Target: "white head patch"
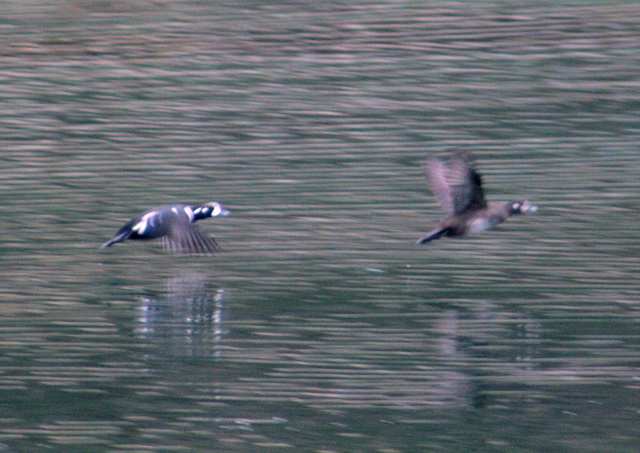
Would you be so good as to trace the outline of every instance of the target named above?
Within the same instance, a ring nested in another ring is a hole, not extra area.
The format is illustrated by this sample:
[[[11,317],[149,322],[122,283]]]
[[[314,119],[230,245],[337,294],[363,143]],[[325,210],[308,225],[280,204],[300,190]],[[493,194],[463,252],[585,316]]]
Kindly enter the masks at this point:
[[[212,211],[211,216],[214,217],[219,216],[222,211],[220,204],[216,203],[212,203],[213,210]]]

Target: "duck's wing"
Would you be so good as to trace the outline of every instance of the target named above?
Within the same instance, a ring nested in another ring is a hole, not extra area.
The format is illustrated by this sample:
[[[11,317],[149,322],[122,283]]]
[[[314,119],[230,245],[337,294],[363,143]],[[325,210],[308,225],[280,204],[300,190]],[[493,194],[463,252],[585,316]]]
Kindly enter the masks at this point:
[[[439,158],[432,158],[427,161],[425,168],[428,185],[445,211],[450,214],[459,214],[469,210],[486,208],[486,204],[482,187],[481,176],[472,168],[468,154],[457,150],[448,165]]]
[[[215,239],[203,233],[194,225],[190,223],[179,223],[170,228],[168,235],[163,237],[163,244],[168,251],[175,253],[212,253],[218,251],[219,247]]]
[[[450,185],[447,177],[449,172],[447,167],[444,161],[436,157],[432,157],[425,163],[425,174],[427,181],[429,187],[433,193],[436,199],[442,207],[444,211],[450,214],[454,214],[454,208]]]
[[[481,177],[477,171],[472,166],[469,155],[462,151],[456,151],[450,164],[449,175],[453,202],[455,213],[458,214],[468,210],[484,209],[487,205],[484,196]]]

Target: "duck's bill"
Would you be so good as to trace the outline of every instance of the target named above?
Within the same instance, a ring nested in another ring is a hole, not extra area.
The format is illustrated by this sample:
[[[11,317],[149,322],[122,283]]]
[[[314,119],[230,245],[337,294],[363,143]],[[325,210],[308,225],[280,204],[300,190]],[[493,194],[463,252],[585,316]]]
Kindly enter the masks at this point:
[[[525,201],[522,206],[521,211],[525,213],[532,213],[537,211],[538,210],[538,206],[530,203],[527,201]]]

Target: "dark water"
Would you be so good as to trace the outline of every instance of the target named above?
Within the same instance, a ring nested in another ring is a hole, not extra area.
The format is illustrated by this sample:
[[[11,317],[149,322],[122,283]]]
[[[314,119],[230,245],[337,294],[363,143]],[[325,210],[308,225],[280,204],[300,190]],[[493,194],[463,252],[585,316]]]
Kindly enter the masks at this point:
[[[520,2],[466,3],[176,2],[9,2],[0,7],[0,210],[0,442],[0,451],[314,451],[318,452],[515,451],[633,452],[640,446],[640,318],[638,204],[640,165],[640,5],[541,3],[524,8]],[[414,241],[442,216],[425,187],[420,166],[427,155],[460,145],[473,149],[490,199],[528,198],[541,206],[536,216],[518,217],[480,237],[415,246]],[[104,251],[98,248],[125,221],[142,210],[168,202],[200,202],[216,199],[226,203],[233,215],[201,224],[225,249],[217,256],[166,256],[155,243],[125,243]]]

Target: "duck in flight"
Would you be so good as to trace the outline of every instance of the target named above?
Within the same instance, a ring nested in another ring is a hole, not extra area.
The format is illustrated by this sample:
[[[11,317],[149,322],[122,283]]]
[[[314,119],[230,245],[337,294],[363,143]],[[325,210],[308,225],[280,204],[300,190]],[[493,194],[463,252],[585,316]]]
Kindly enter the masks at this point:
[[[166,205],[151,209],[135,217],[121,227],[112,239],[103,244],[101,248],[107,248],[115,244],[129,239],[134,240],[145,240],[161,238],[167,251],[181,253],[212,253],[219,249],[217,242],[211,237],[199,231],[194,223],[199,220],[212,217],[229,215],[229,211],[217,202],[210,202],[197,206],[178,204]]]
[[[423,244],[444,237],[455,237],[482,232],[503,222],[512,215],[537,211],[537,206],[531,204],[526,200],[514,201],[505,203],[495,202],[486,202],[480,175],[472,166],[469,155],[461,150],[454,150],[453,155],[448,163],[437,157],[430,158],[425,165],[425,172],[428,184],[440,204],[448,216],[437,224],[426,236],[420,238],[416,243]]]

